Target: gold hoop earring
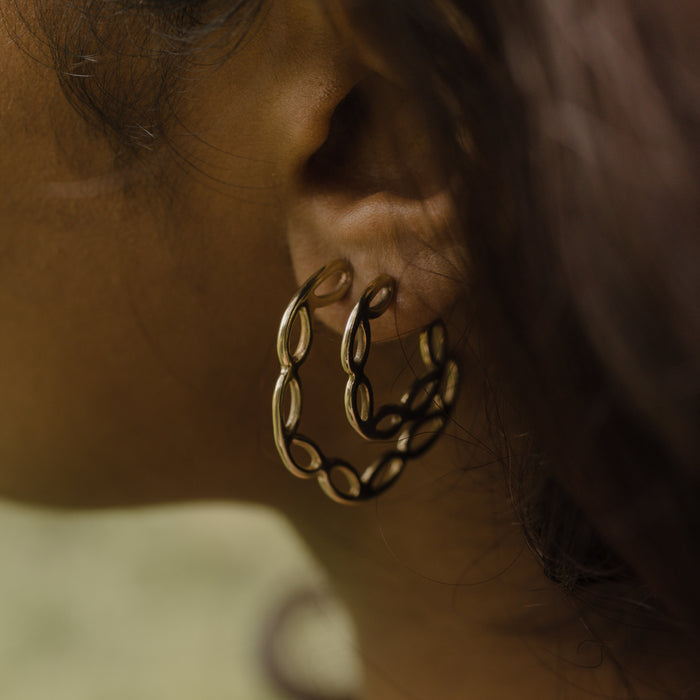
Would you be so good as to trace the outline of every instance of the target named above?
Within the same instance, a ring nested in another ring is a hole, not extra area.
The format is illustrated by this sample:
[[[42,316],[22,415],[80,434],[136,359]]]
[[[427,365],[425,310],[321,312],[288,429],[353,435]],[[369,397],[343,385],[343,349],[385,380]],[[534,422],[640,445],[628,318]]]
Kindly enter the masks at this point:
[[[422,377],[417,378],[398,404],[388,404],[375,412],[372,386],[364,371],[371,345],[370,321],[379,317],[391,306],[395,291],[395,281],[384,274],[369,285],[354,308],[347,322],[341,350],[341,363],[348,377],[345,393],[346,416],[357,432],[367,440],[388,440],[396,437],[395,447],[386,452],[362,473],[343,459],[329,459],[312,440],[298,433],[302,410],[302,392],[299,369],[308,356],[312,341],[311,311],[343,299],[352,284],[352,269],[346,261],[337,260],[322,268],[304,284],[290,302],[282,318],[277,339],[277,352],[281,370],[273,393],[272,412],[275,443],[283,463],[291,473],[300,478],[317,478],[322,489],[334,501],[347,504],[365,501],[377,496],[395,483],[409,460],[420,456],[431,447],[445,428],[455,403],[459,378],[457,363],[448,355],[446,330],[443,322],[437,321],[420,333],[421,356],[428,372]],[[339,281],[330,293],[318,294],[318,289],[336,275]],[[291,347],[293,330],[299,323],[299,334],[295,349]],[[301,461],[292,454],[293,449],[305,457]],[[288,407],[285,419],[285,402]]]

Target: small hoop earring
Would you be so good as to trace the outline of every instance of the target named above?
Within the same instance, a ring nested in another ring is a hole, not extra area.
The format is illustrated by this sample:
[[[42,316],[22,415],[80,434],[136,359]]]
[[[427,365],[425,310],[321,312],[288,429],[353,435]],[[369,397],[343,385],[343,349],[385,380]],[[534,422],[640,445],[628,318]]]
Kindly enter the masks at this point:
[[[351,425],[367,440],[388,440],[396,437],[396,446],[385,453],[361,474],[345,460],[328,458],[312,440],[298,433],[302,410],[302,392],[299,369],[308,356],[312,341],[311,311],[343,299],[352,284],[352,269],[346,261],[337,260],[322,268],[304,284],[290,302],[281,320],[277,341],[280,372],[273,395],[272,410],[274,438],[279,455],[288,470],[299,478],[317,478],[322,489],[334,501],[347,504],[362,502],[377,496],[395,483],[409,460],[420,456],[432,446],[447,424],[456,400],[459,377],[457,362],[447,354],[447,336],[444,324],[439,320],[420,333],[420,349],[427,373],[416,380],[398,403],[383,406],[375,413],[372,387],[364,371],[371,345],[370,321],[379,317],[391,306],[395,291],[395,280],[385,275],[376,278],[363,293],[348,319],[341,349],[341,363],[348,376],[345,393],[346,414]],[[336,275],[339,281],[331,291],[318,295],[318,289]],[[299,331],[295,348],[291,347],[293,331],[298,325]]]
[[[348,420],[357,433],[367,440],[390,440],[402,431],[397,448],[404,454],[416,457],[428,450],[445,426],[440,425],[438,430],[428,433],[432,438],[422,440],[420,448],[404,446],[406,442],[415,444],[423,429],[447,419],[455,400],[459,374],[455,360],[446,354],[447,333],[442,321],[435,321],[420,333],[420,354],[427,371],[424,376],[416,379],[408,392],[403,395],[399,403],[383,405],[375,414],[372,386],[365,372],[371,346],[371,332],[370,321],[378,318],[388,310],[394,298],[396,286],[395,281],[387,275],[380,275],[368,286],[352,311],[346,325],[341,348],[341,363],[348,377],[345,392],[345,407]]]

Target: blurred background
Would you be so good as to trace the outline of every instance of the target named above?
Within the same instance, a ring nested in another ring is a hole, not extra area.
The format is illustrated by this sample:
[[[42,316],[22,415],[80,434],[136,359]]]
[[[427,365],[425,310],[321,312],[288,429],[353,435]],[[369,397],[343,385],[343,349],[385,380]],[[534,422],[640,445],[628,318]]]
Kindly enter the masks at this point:
[[[272,654],[294,684],[338,697],[350,696],[359,678],[351,627],[343,609],[327,594],[322,574],[284,520],[266,510],[240,506],[194,506],[74,514],[56,513],[0,503],[0,699],[5,700],[230,700],[285,700],[296,697],[274,681],[264,660]]]

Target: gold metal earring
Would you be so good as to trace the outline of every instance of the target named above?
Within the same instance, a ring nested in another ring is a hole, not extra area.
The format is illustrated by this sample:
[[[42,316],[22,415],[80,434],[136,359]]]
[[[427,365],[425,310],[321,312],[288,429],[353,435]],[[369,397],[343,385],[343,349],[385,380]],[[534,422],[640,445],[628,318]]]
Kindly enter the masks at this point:
[[[313,310],[341,300],[352,285],[352,269],[346,261],[337,260],[322,268],[305,283],[290,302],[282,318],[277,340],[277,348],[280,370],[273,397],[272,409],[274,438],[280,457],[289,471],[301,478],[316,477],[323,491],[332,499],[341,503],[358,503],[378,496],[397,480],[409,460],[420,456],[433,445],[446,426],[455,403],[459,379],[458,363],[448,355],[446,328],[440,320],[435,322],[420,333],[420,351],[426,370],[425,375],[416,379],[398,403],[384,405],[375,412],[372,386],[365,372],[371,346],[370,322],[390,309],[395,293],[395,280],[385,275],[376,278],[363,293],[348,319],[341,348],[341,365],[348,376],[345,393],[346,415],[353,428],[366,439],[377,441],[396,440],[395,445],[361,473],[345,460],[328,458],[312,440],[298,433],[302,409],[302,392],[299,370],[309,353],[313,335],[310,315]],[[319,295],[318,290],[333,278],[337,280],[334,289]],[[298,323],[298,337],[295,348],[291,348],[292,336]]]

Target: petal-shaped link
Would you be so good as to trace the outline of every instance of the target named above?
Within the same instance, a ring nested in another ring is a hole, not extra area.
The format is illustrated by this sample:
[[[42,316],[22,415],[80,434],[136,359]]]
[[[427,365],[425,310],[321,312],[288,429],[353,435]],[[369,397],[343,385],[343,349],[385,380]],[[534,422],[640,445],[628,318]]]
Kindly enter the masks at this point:
[[[325,461],[324,457],[321,451],[310,439],[297,435],[290,439],[287,446],[287,450],[293,465],[293,471],[296,475],[305,477],[315,475],[322,467]],[[294,448],[297,455],[302,452],[307,459],[307,463],[301,463],[292,453],[292,448]]]
[[[444,411],[436,411],[408,425],[402,432],[397,441],[397,450],[408,459],[414,459],[425,453],[434,443],[441,434],[446,425],[448,416]]]
[[[362,305],[363,311],[362,315],[372,320],[378,318],[385,313],[394,299],[395,293],[395,280],[387,275],[380,275],[370,284],[361,297],[359,304]]]
[[[442,321],[438,320],[433,323],[421,333],[420,340],[420,345],[421,355],[426,367],[435,369],[444,365],[446,358],[446,330]]]
[[[278,379],[278,383],[275,389],[275,410],[278,415],[276,420],[279,424],[281,429],[281,433],[288,437],[295,433],[297,429],[301,418],[302,402],[301,386],[298,377],[294,371],[288,371],[282,373]],[[285,419],[284,411],[285,405],[288,400],[288,412]]]
[[[386,440],[394,438],[403,425],[409,418],[405,406],[393,404],[388,404],[381,407],[373,416],[367,430],[373,435],[375,440]]]
[[[311,339],[311,322],[308,304],[304,304],[298,310],[292,319],[290,324],[285,328],[285,356],[290,358],[291,364],[295,367],[299,367],[306,358],[310,349]],[[297,322],[299,325],[299,336],[297,341],[296,348],[292,351],[290,347],[293,332]]]
[[[393,451],[384,456],[363,474],[363,480],[367,480],[373,492],[380,493],[390,487],[396,481],[403,471],[406,463],[405,456]]]
[[[440,395],[445,406],[450,407],[455,404],[459,380],[459,370],[457,364],[453,359],[449,359],[446,365],[444,374],[440,389]]]
[[[364,376],[359,376],[355,374],[351,374],[346,384],[345,393],[346,414],[353,428],[361,435],[367,439],[374,439],[369,436],[368,421],[373,419],[374,400],[371,386]],[[350,409],[346,408],[350,405]]]
[[[414,419],[419,417],[435,406],[436,397],[437,397],[441,382],[441,375],[439,370],[433,370],[421,378],[418,378],[407,393],[402,398],[402,402],[409,410],[411,415]]]
[[[324,307],[341,300],[346,295],[352,284],[352,270],[348,262],[341,260],[336,260],[326,266],[315,275],[306,283],[308,287],[310,282],[311,291],[308,298],[313,309]],[[319,291],[328,280],[333,278],[334,276],[338,277],[336,284],[332,289],[324,292]]]
[[[367,317],[362,316],[360,307],[355,305],[347,322],[341,346],[341,363],[344,370],[347,374],[355,374],[363,372],[369,355],[369,345],[371,341],[371,331]]]
[[[323,490],[329,497],[338,502],[345,503],[353,503],[367,498],[366,487],[353,467],[344,461],[338,460],[327,465],[319,481]]]

